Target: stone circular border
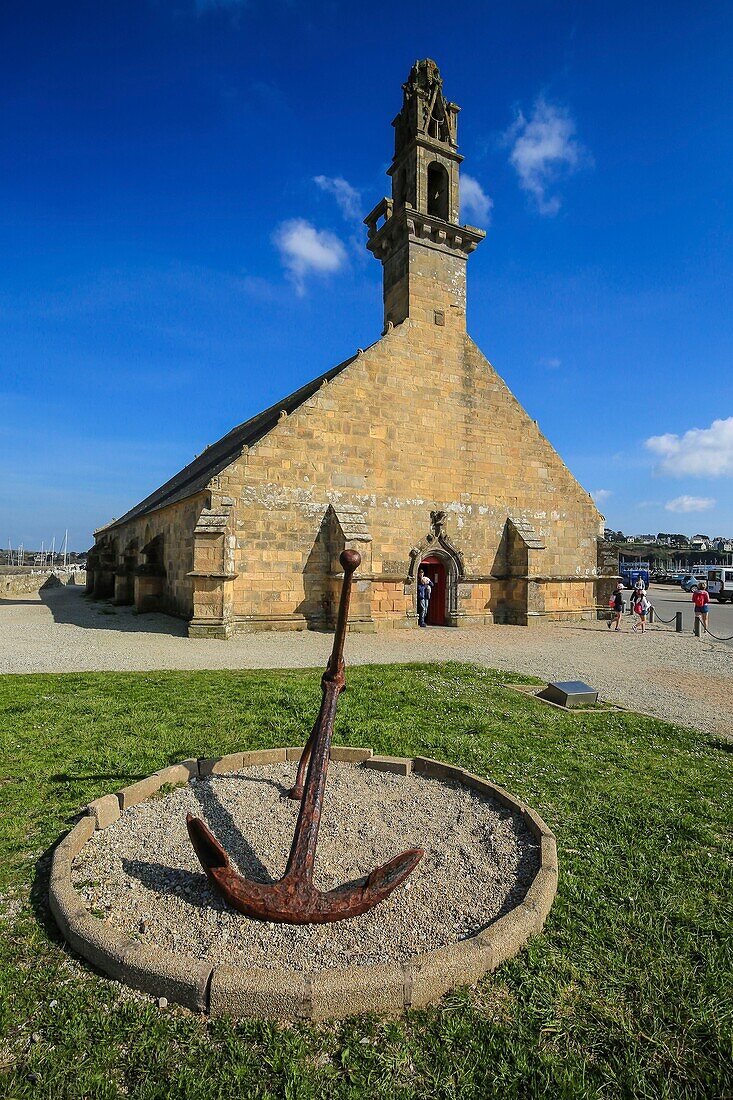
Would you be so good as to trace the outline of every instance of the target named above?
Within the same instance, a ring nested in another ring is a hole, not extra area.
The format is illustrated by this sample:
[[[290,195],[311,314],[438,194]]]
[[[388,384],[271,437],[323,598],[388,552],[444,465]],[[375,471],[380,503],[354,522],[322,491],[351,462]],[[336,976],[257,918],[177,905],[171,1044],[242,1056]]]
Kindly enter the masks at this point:
[[[92,916],[71,882],[71,863],[94,833],[114,823],[127,808],[143,801],[167,785],[181,785],[194,778],[237,771],[250,766],[299,760],[302,748],[242,751],[215,759],[189,759],[91,803],[82,818],[54,850],[49,887],[50,908],[65,940],[76,952],[113,979],[152,995],[213,1016],[313,1019],[338,1018],[368,1012],[395,1014],[434,1003],[453,987],[474,983],[517,953],[526,941],[541,930],[556,893],[558,872],[556,838],[537,813],[502,788],[463,769],[423,757],[409,758],[374,756],[371,749],[332,746],[331,759],[405,775],[414,773],[459,783],[497,801],[506,808],[519,814],[540,847],[540,866],[522,902],[471,938],[414,957],[406,963],[329,968],[313,973],[227,966],[144,945]]]

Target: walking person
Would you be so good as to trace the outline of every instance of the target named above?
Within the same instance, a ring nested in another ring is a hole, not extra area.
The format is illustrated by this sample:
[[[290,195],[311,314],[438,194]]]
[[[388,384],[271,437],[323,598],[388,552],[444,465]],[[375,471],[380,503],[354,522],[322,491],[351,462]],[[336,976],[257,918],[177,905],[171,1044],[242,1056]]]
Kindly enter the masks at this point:
[[[710,599],[706,581],[700,581],[692,593],[692,600],[694,605],[695,615],[695,619],[700,621],[702,628],[707,632],[708,615]]]
[[[645,631],[646,619],[650,604],[642,583],[641,588],[635,587],[632,599],[632,609],[637,618],[632,628],[632,632],[637,632],[640,626],[642,635]]]
[[[418,573],[418,588],[417,592],[418,600],[418,623],[419,627],[426,627],[426,618],[434,582],[428,578],[421,568]]]
[[[640,602],[645,592],[645,586],[642,578],[638,578],[635,582],[630,598],[629,609],[630,614],[634,613],[635,605]]]
[[[609,629],[613,627],[615,631],[621,631],[621,618],[624,606],[624,600],[623,596],[624,588],[623,583],[619,582],[612,597],[612,605],[613,614],[612,619],[609,619],[608,624]]]

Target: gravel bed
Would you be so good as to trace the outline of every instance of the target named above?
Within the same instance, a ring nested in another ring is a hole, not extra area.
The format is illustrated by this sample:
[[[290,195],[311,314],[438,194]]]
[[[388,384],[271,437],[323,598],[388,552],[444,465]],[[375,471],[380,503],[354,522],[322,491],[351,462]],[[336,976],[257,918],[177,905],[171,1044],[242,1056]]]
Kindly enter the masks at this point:
[[[651,627],[643,636],[630,634],[627,617],[622,635],[607,630],[605,623],[546,623],[529,628],[505,626],[428,629],[424,631],[397,629],[374,634],[349,634],[346,645],[346,664],[374,663],[464,661],[559,680],[581,679],[597,688],[605,699],[675,722],[725,736],[733,733],[733,646],[691,636],[691,613],[687,608],[688,633],[676,635],[670,627]],[[240,635],[228,641],[186,638],[186,623],[161,614],[135,615],[130,608],[88,601],[79,588],[61,587],[17,601],[0,599],[0,673],[252,668],[324,667],[332,645],[331,635],[315,632],[268,632]],[[669,617],[674,611],[674,590],[654,589],[653,594],[661,613]],[[733,608],[713,608],[716,624],[726,633]]]
[[[241,873],[265,881],[275,881],[285,869],[299,804],[283,796],[295,777],[295,763],[253,767],[237,773],[197,780],[127,810],[117,823],[95,834],[74,862],[71,879],[93,913],[144,942],[218,963],[304,971],[407,959],[474,934],[522,899],[539,866],[539,848],[519,817],[491,800],[458,785],[415,775],[407,777],[331,762],[316,859],[315,886],[325,890],[359,876],[408,847],[423,846],[425,854],[410,878],[382,904],[359,917],[329,925],[294,926],[254,921],[228,908],[208,883],[188,839],[184,815],[189,811],[205,819]]]

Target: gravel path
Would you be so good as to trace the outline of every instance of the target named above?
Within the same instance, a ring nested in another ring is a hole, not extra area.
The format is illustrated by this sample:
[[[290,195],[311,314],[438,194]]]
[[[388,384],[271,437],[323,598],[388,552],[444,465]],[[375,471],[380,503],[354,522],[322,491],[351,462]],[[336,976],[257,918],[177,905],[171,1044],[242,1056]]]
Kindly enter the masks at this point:
[[[533,628],[509,627],[388,631],[371,635],[349,634],[345,657],[348,664],[459,660],[535,675],[545,679],[582,679],[599,689],[603,698],[711,733],[733,736],[733,647],[683,634],[677,635],[669,627],[651,628],[644,636],[629,633],[613,634],[601,622],[544,624]],[[125,670],[323,667],[330,652],[332,636],[313,632],[274,632],[240,635],[229,642],[186,638],[186,623],[158,614],[135,616],[130,609],[85,601],[80,589],[60,587],[39,597],[0,601],[0,672],[20,673]]]
[[[266,968],[305,970],[403,960],[472,935],[521,900],[537,870],[540,851],[519,817],[490,800],[460,786],[414,775],[403,777],[343,764],[330,764],[316,863],[315,886],[326,890],[363,875],[408,847],[423,846],[425,854],[410,878],[377,908],[351,920],[329,925],[292,926],[253,921],[228,908],[210,886],[191,847],[185,827],[186,811],[205,819],[242,873],[262,881],[273,881],[283,873],[300,805],[281,796],[294,780],[296,764],[269,765],[192,782],[163,796],[130,808],[115,824],[95,834],[74,863],[72,879],[90,907],[116,927],[148,943],[218,962]]]

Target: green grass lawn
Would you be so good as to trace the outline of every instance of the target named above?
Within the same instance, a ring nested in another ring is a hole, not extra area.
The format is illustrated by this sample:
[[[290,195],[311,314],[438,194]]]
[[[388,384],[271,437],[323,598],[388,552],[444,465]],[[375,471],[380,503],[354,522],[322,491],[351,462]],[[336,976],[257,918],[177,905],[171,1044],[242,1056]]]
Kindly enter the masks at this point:
[[[71,956],[56,933],[45,904],[50,850],[82,804],[177,760],[241,749],[302,743],[313,722],[319,700],[319,672],[216,672],[0,677],[0,929],[0,1095],[11,1097],[239,1097],[432,1097],[438,1098],[571,1097],[733,1097],[731,1034],[731,897],[731,751],[701,734],[625,712],[566,714],[502,686],[527,679],[456,664],[352,668],[348,672],[349,689],[340,702],[335,742],[368,745],[386,754],[434,756],[488,776],[534,806],[558,835],[560,889],[542,935],[475,989],[457,990],[436,1007],[391,1020],[368,1017],[321,1025],[203,1019],[130,996]]]

